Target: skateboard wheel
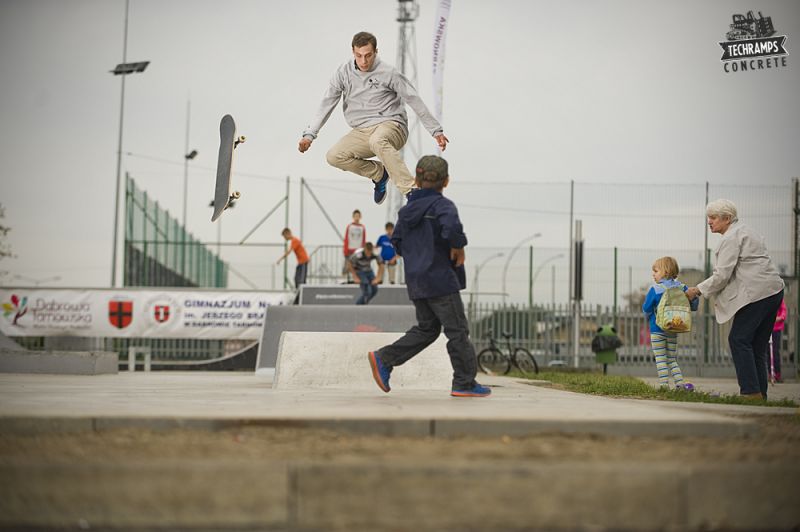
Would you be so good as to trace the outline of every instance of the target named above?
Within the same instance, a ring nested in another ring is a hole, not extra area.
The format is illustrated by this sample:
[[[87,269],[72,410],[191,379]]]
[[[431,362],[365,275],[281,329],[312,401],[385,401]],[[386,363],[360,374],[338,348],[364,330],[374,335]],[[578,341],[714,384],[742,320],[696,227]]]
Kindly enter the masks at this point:
[[[240,143],[244,143],[246,139],[246,137],[245,136],[241,136],[238,138],[238,142]]]
[[[235,199],[239,199],[241,195],[239,191],[234,191],[231,195],[232,198]]]

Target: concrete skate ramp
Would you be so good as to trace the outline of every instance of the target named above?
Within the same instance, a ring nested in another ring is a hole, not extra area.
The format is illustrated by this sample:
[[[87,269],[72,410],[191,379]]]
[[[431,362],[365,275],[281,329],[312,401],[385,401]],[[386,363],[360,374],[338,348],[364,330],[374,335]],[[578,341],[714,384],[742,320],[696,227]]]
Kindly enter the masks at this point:
[[[273,389],[307,389],[334,388],[352,390],[374,390],[378,393],[383,394],[373,379],[367,353],[391,343],[404,333],[289,332],[284,332],[281,336]],[[390,384],[393,391],[398,389],[421,390],[450,390],[453,370],[446,349],[446,337],[441,335],[434,343],[403,365],[393,369]]]
[[[256,372],[276,367],[280,337],[283,331],[345,332],[404,332],[417,322],[414,306],[348,305],[323,305],[321,306],[268,306],[265,312],[265,323],[259,348]]]
[[[0,353],[0,373],[78,375],[95,375],[114,374],[118,372],[118,356],[116,352],[106,352],[102,351],[90,352],[40,351],[21,350],[15,351],[2,349]]]
[[[60,350],[34,351],[26,349],[12,339],[0,332],[0,373],[30,373],[53,374],[86,375],[117,374],[118,356],[116,352],[94,351],[64,351]]]
[[[4,334],[5,333],[0,332],[0,351],[11,351],[13,352],[26,351],[26,349],[9,337]]]
[[[233,353],[224,356],[206,360],[154,360],[152,363],[152,370],[170,370],[187,371],[191,370],[208,371],[253,371],[256,366],[256,360],[259,347],[258,341],[246,347]],[[127,368],[127,361],[123,360],[121,364]]]

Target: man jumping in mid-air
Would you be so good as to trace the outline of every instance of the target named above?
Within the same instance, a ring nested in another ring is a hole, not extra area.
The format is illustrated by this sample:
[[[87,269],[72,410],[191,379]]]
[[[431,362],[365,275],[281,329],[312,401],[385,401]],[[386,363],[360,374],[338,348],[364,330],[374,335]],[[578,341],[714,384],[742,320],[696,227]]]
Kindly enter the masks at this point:
[[[393,67],[380,61],[377,55],[377,40],[371,33],[361,32],[353,36],[352,45],[354,60],[349,60],[337,69],[324,96],[316,116],[304,132],[298,147],[300,152],[307,151],[341,98],[346,121],[353,129],[327,152],[327,162],[333,166],[369,178],[374,182],[374,202],[380,204],[386,199],[386,183],[390,177],[402,194],[406,195],[414,186],[414,179],[403,161],[399,152],[405,144],[408,136],[408,121],[405,107],[406,103],[415,111],[423,125],[435,139],[440,149],[444,151],[448,142],[441,126],[429,111],[408,79]],[[369,159],[376,156],[378,160]]]

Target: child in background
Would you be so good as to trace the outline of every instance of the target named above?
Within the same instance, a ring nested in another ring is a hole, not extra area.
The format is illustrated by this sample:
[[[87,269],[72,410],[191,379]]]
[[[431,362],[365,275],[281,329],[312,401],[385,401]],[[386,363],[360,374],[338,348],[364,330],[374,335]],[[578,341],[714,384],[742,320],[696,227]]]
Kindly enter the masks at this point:
[[[350,271],[349,266],[349,260],[351,256],[355,251],[364,247],[366,243],[366,232],[365,227],[361,222],[361,212],[357,209],[352,212],[352,222],[346,226],[343,242],[344,265],[342,272],[345,276],[345,283],[352,282],[349,276]]]
[[[669,377],[671,373],[675,388],[679,390],[693,391],[694,387],[691,383],[685,382],[680,368],[677,362],[677,333],[664,331],[656,323],[656,312],[660,300],[667,288],[680,287],[685,292],[688,287],[677,280],[679,269],[677,262],[674,258],[666,256],[658,259],[652,264],[652,276],[655,283],[648,291],[642,309],[648,318],[652,349],[654,353],[660,388],[669,388]],[[699,303],[699,297],[690,302],[692,310],[697,310]]]
[[[378,291],[378,285],[382,279],[384,269],[384,265],[382,259],[374,253],[374,248],[372,242],[366,242],[364,248],[356,250],[349,258],[347,266],[354,279],[358,279],[361,291],[361,295],[356,301],[356,305],[363,305],[367,304],[374,298]],[[379,270],[376,277],[371,265],[372,261],[377,261]]]
[[[380,248],[380,254],[383,261],[386,265],[388,280],[390,284],[395,284],[397,257],[394,247],[391,242],[394,229],[394,224],[388,221],[385,225],[386,234],[380,236],[376,243],[376,247]]]
[[[302,243],[299,238],[293,236],[289,227],[283,229],[281,234],[286,241],[290,242],[290,246],[281,257],[277,260],[276,264],[280,264],[291,252],[295,253],[297,264],[294,278],[295,288],[299,290],[300,286],[306,283],[308,269],[309,257]]]
[[[782,333],[785,327],[785,323],[787,316],[787,308],[784,300],[782,300],[776,316],[776,320],[773,327],[771,351],[772,361],[772,369],[776,383],[784,383],[781,374],[781,366],[780,349]],[[769,365],[770,358],[768,353],[767,361]]]

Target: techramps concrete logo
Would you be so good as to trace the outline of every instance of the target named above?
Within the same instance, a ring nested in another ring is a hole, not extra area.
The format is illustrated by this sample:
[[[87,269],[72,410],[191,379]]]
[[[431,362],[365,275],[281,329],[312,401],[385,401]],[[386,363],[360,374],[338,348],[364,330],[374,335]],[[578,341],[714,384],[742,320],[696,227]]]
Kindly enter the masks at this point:
[[[733,14],[729,30],[726,34],[727,40],[719,43],[723,51],[721,60],[725,73],[735,73],[755,71],[761,71],[769,69],[782,69],[788,66],[788,52],[785,47],[787,35],[775,35],[776,31],[771,17],[765,16],[759,11],[757,17],[752,11],[748,11],[747,15]]]

